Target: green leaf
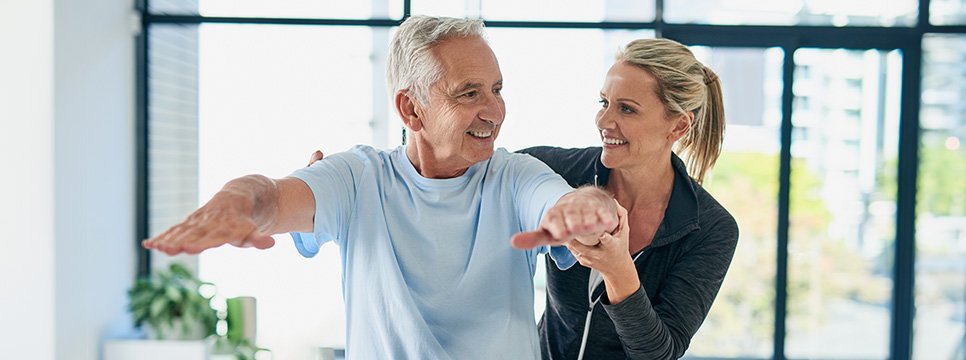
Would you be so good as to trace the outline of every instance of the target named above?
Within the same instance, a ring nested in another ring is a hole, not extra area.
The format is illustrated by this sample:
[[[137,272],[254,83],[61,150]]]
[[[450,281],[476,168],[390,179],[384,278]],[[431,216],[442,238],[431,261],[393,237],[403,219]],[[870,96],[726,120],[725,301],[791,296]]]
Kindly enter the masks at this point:
[[[181,302],[183,297],[181,289],[171,285],[170,285],[165,288],[166,297],[167,296],[173,302]]]
[[[176,277],[190,279],[195,278],[191,273],[186,267],[179,263],[172,263],[170,266],[170,273]]]
[[[167,307],[168,303],[167,299],[161,297],[157,297],[152,301],[150,309],[150,318],[160,318],[165,311]]]

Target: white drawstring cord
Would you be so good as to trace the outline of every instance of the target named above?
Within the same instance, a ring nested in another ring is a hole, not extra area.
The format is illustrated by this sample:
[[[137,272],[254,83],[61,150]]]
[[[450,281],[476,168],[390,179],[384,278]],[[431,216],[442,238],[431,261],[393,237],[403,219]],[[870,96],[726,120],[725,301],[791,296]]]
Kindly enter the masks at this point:
[[[588,285],[588,298],[589,306],[582,337],[581,345],[577,359],[578,360],[582,360],[585,352],[593,312],[596,305],[602,296],[598,296],[595,300],[593,297],[594,290],[602,283],[603,279],[600,273],[596,269],[591,269]]]
[[[591,269],[591,272],[589,276],[588,291],[588,296],[589,306],[581,341],[581,346],[578,355],[577,360],[583,360],[589,334],[589,330],[594,309],[604,293],[603,291],[595,300],[593,297],[593,292],[603,281],[602,275],[596,269]],[[642,255],[644,251],[640,251],[631,261],[636,264],[637,259]]]

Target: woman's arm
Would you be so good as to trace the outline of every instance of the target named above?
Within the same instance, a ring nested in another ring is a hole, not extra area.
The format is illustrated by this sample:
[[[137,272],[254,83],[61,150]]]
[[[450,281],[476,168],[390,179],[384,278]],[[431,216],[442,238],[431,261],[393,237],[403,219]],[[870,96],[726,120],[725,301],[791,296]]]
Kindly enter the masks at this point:
[[[693,336],[704,321],[719,290],[732,259],[737,242],[738,230],[733,218],[725,212],[724,216],[703,229],[705,235],[698,245],[680,257],[667,274],[658,297],[652,303],[642,287],[619,303],[602,299],[603,306],[614,323],[626,353],[631,359],[676,359],[682,357],[687,349]]]

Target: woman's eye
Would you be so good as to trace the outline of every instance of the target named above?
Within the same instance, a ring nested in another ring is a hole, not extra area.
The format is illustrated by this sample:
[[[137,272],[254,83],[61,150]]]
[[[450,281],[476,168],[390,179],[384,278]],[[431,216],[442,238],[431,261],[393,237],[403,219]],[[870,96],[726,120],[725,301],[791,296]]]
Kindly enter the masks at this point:
[[[624,105],[621,105],[621,109],[620,107],[621,112],[628,114],[630,114],[634,113],[634,110],[628,106]]]
[[[608,101],[604,99],[600,99],[598,102],[600,103],[602,107],[606,108],[608,105]]]

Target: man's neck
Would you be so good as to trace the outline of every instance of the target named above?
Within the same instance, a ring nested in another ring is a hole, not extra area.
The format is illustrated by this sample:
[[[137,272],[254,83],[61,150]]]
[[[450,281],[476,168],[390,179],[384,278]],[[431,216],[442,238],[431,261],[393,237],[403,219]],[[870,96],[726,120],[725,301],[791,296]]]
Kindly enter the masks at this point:
[[[418,173],[425,178],[434,179],[445,179],[458,177],[464,174],[468,169],[468,167],[454,166],[446,166],[443,161],[438,160],[434,153],[430,151],[431,147],[427,144],[421,144],[416,141],[412,141],[406,145],[406,155]]]

